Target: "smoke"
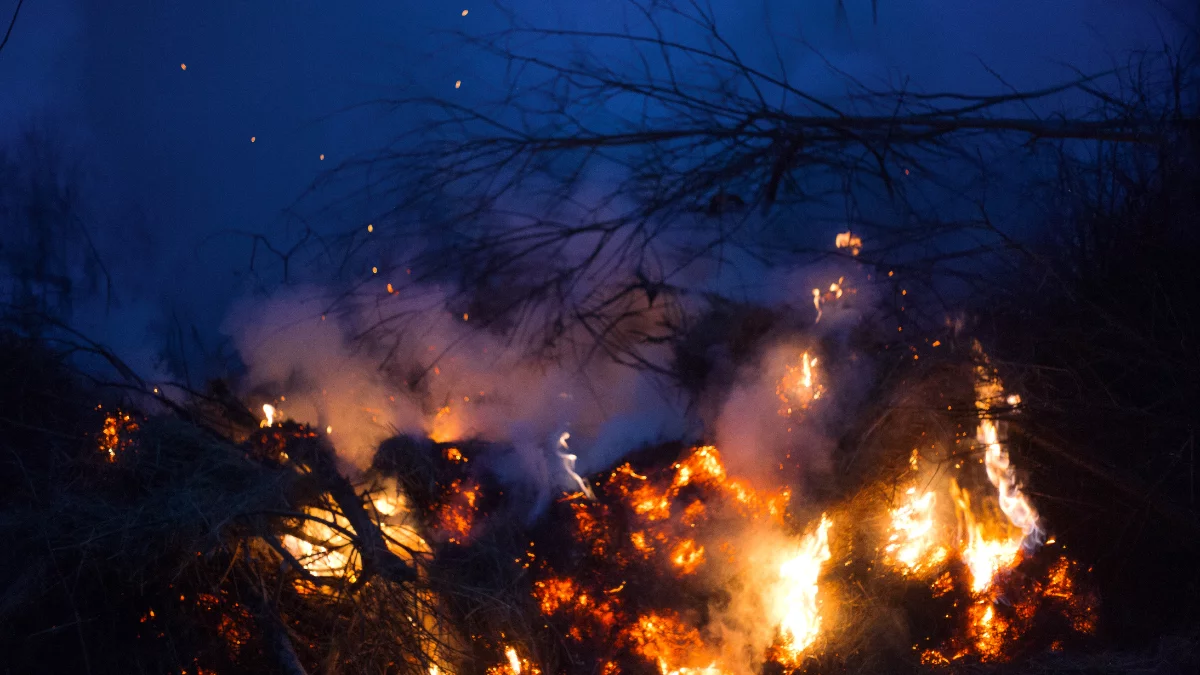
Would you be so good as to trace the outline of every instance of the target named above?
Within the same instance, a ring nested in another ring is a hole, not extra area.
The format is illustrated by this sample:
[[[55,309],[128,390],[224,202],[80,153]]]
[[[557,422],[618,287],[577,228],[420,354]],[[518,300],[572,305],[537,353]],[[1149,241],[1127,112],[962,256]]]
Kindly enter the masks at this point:
[[[757,358],[742,366],[732,387],[723,395],[710,429],[731,473],[770,483],[803,484],[804,480],[818,477],[831,469],[831,453],[848,420],[852,420],[872,377],[868,361],[857,354],[850,343],[854,330],[863,328],[874,314],[875,299],[865,271],[854,263],[837,262],[810,266],[793,272],[772,285],[763,300],[781,305],[811,296],[815,289],[822,292],[820,320],[806,327],[795,329],[767,343]]]
[[[324,312],[331,300],[326,293],[312,287],[287,290],[265,300],[244,300],[236,305],[222,328],[231,338],[248,371],[242,384],[247,395],[280,397],[278,407],[285,418],[305,422],[327,432],[341,459],[360,470],[368,467],[379,443],[397,431],[420,429],[420,415],[408,400],[397,399],[382,376],[373,355],[355,350],[342,325]]]
[[[231,338],[247,371],[239,384],[246,399],[274,403],[285,417],[330,430],[329,439],[349,468],[367,469],[380,442],[397,433],[427,434],[439,441],[479,438],[496,444],[488,462],[503,480],[525,484],[538,510],[554,494],[575,484],[557,456],[560,434],[570,431],[570,452],[578,457],[577,469],[582,475],[605,468],[631,448],[684,435],[690,426],[683,400],[658,386],[648,374],[601,359],[587,362],[542,363],[528,359],[523,351],[495,335],[477,329],[446,308],[446,297],[437,287],[426,287],[406,299],[391,295],[389,311],[406,312],[406,318],[383,336],[363,337],[364,329],[377,318],[373,304],[339,305],[330,292],[318,287],[287,288],[266,298],[246,299],[237,304],[222,328]]]

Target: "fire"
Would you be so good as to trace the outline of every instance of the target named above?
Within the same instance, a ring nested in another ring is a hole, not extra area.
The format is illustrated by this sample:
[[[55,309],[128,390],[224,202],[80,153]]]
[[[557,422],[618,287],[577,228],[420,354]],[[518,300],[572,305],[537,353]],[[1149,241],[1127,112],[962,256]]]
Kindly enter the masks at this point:
[[[463,434],[462,424],[459,416],[455,414],[450,406],[443,406],[437,410],[430,427],[429,437],[436,443],[444,443],[454,441],[462,438]]]
[[[816,374],[818,360],[806,351],[801,354],[797,363],[785,365],[785,372],[778,384],[776,390],[777,395],[783,404],[779,412],[784,416],[790,415],[797,410],[807,409],[812,402],[820,398],[824,391],[823,387],[818,381]]]
[[[823,315],[822,306],[828,302],[841,299],[845,294],[856,294],[856,289],[845,287],[846,281],[845,277],[839,277],[837,281],[830,284],[827,291],[822,292],[821,288],[812,288],[813,305],[817,312],[815,323],[819,323]]]
[[[821,621],[818,579],[823,565],[831,556],[828,533],[832,523],[824,513],[817,529],[802,540],[794,553],[779,568],[781,583],[774,600],[776,610],[782,610],[782,619],[779,630],[781,638],[779,647],[780,659],[785,665],[796,664],[802,653],[816,641],[821,629]]]
[[[574,599],[578,590],[574,581],[568,578],[552,578],[545,580],[540,580],[535,583],[534,597],[538,600],[540,609],[544,615],[551,615],[558,611],[560,607],[570,604]]]
[[[978,521],[972,510],[969,493],[959,487],[956,481],[952,480],[950,486],[951,495],[957,508],[962,536],[961,556],[970,573],[970,583],[971,591],[977,594],[986,591],[1000,572],[1013,566],[1018,562],[1021,550],[1021,541],[1019,537],[989,536],[985,531],[985,526]],[[1006,529],[997,525],[989,529]]]
[[[904,575],[916,575],[937,567],[947,559],[948,550],[936,541],[934,514],[936,495],[933,491],[920,492],[914,486],[905,490],[906,502],[891,510],[892,532],[885,547],[886,561],[901,570]]]
[[[681,574],[692,574],[698,567],[704,563],[705,550],[703,546],[697,546],[695,542],[689,538],[680,542],[674,548],[671,553],[671,560],[674,565],[679,568]]]
[[[523,672],[527,675],[540,675],[541,671],[538,667],[532,664],[526,659],[520,657],[515,647],[507,646],[504,651],[506,662],[503,664],[490,667],[487,671],[487,675],[522,675]]]
[[[1038,515],[1021,491],[1008,455],[999,441],[996,423],[989,419],[983,419],[978,428],[977,441],[985,447],[985,465],[990,482],[997,488],[1000,508],[1012,524],[1019,528],[1027,540],[1026,545],[1032,547],[1041,546],[1043,534],[1038,523]]]
[[[276,408],[270,404],[263,404],[262,408],[265,416],[265,419],[260,423],[260,427],[265,428],[271,427],[274,424],[277,413]]]
[[[569,448],[566,441],[570,436],[568,432],[563,432],[558,440],[558,445],[561,450],[555,452],[562,461],[564,469],[579,488],[581,493],[589,499],[595,500],[595,496],[590,486],[575,470],[577,456],[568,452]]]
[[[1042,534],[1036,512],[1021,491],[1008,455],[1000,441],[997,421],[986,416],[994,407],[1004,402],[1019,403],[1019,397],[1005,397],[1002,384],[989,367],[980,345],[977,341],[974,346],[979,365],[975,369],[976,406],[981,415],[976,434],[977,443],[984,448],[984,463],[989,481],[996,488],[999,506],[1010,525],[1020,531],[1019,535],[1008,533],[1009,527],[997,523],[987,527],[978,521],[971,507],[970,495],[959,487],[956,481],[951,481],[950,490],[959,517],[962,540],[962,557],[970,572],[972,593],[981,593],[989,588],[998,574],[1019,562],[1022,550],[1031,551],[1042,544]]]
[[[699,632],[684,622],[675,614],[668,612],[643,614],[625,633],[624,638],[631,643],[634,651],[648,661],[657,665],[662,675],[721,675],[725,672],[713,662],[701,665],[706,659],[702,654],[703,639]]]
[[[936,525],[936,493],[932,490],[920,490],[913,484],[905,490],[902,503],[891,509],[890,533],[884,549],[885,563],[897,569],[905,576],[918,576],[937,569],[948,557],[950,551],[938,540],[941,533]],[[910,458],[910,468],[914,473],[919,471],[919,453],[914,449]]]
[[[862,247],[862,240],[860,236],[854,234],[850,231],[839,233],[835,236],[835,246],[839,249],[848,248],[853,256],[858,256]]]
[[[129,435],[139,430],[139,425],[130,415],[118,410],[106,416],[98,441],[99,449],[105,453],[107,461],[115,463],[119,451],[123,451],[131,445],[132,441]]]
[[[478,510],[479,484],[456,479],[450,484],[447,497],[437,512],[435,530],[448,542],[458,544],[464,543],[472,531]]]
[[[361,561],[354,548],[350,538],[356,533],[347,518],[339,512],[317,507],[306,507],[295,534],[284,534],[281,542],[284,548],[310,574],[317,577],[342,578],[353,584],[361,571]],[[370,501],[377,514],[377,522],[390,551],[404,560],[412,560],[414,553],[426,553],[431,550],[417,529],[416,521],[403,494],[393,490],[386,490]],[[297,588],[306,593],[312,588],[302,583]]]

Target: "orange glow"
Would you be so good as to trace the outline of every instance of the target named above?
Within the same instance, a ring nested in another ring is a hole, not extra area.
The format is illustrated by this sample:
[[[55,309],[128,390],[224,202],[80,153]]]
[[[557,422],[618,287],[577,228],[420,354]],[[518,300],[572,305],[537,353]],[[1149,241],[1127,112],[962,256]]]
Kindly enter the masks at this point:
[[[438,443],[444,443],[459,440],[464,433],[458,416],[454,414],[450,406],[442,406],[436,413],[432,421],[429,435],[432,440]]]
[[[697,546],[693,540],[687,539],[677,544],[671,552],[671,558],[672,562],[679,570],[681,574],[692,574],[704,561],[704,546]]]
[[[905,576],[920,576],[937,569],[949,557],[949,550],[939,540],[940,533],[936,523],[936,493],[931,490],[920,490],[914,485],[910,485],[904,492],[899,504],[890,510],[891,519],[889,535],[884,550],[884,561]],[[919,473],[919,453],[914,449],[909,460],[912,473]]]
[[[464,544],[473,530],[478,509],[477,500],[480,487],[477,483],[465,483],[460,479],[456,479],[449,485],[448,496],[437,512],[435,530],[449,543]]]
[[[820,398],[824,390],[817,375],[818,358],[811,357],[806,350],[800,356],[796,363],[786,365],[784,374],[777,385],[776,392],[782,404],[779,414],[785,417],[808,408],[812,402]]]
[[[715,675],[724,672],[702,654],[703,640],[699,632],[685,623],[676,614],[669,612],[644,614],[622,634],[623,640],[632,646],[634,652],[651,663],[656,664],[663,675],[711,674]]]
[[[139,426],[130,415],[118,410],[106,416],[104,422],[101,433],[98,438],[99,449],[105,454],[107,461],[116,462],[119,453],[128,449],[132,443],[130,435],[138,430]]]
[[[554,614],[561,607],[573,601],[577,591],[575,583],[570,578],[552,578],[550,579],[536,581],[534,595],[543,614],[548,615]]]
[[[860,236],[853,234],[850,230],[842,233],[838,233],[835,238],[835,246],[839,249],[848,248],[853,256],[857,256],[862,248],[862,240]]]
[[[816,641],[821,629],[821,621],[818,580],[822,566],[831,556],[828,535],[832,522],[823,514],[816,531],[803,538],[796,549],[780,566],[779,573],[782,582],[779,591],[772,598],[783,617],[780,628],[779,660],[786,665],[797,665],[801,654]]]
[[[538,667],[532,664],[526,659],[520,657],[517,651],[514,647],[509,646],[505,648],[505,663],[488,668],[487,675],[522,675],[523,672],[527,675],[540,675],[541,671]]]

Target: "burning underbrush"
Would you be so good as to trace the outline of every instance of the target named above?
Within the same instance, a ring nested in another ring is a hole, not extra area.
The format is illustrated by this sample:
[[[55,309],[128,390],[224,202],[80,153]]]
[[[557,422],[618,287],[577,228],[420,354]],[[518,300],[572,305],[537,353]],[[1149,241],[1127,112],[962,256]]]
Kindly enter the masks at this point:
[[[128,398],[116,409],[43,355],[20,362],[72,396],[10,402],[19,424],[5,438],[12,448],[47,448],[46,453],[20,453],[5,481],[3,532],[16,549],[0,565],[12,583],[0,600],[0,613],[18,669],[45,663],[80,672],[317,673],[700,675],[997,670],[1095,652],[1104,637],[1104,608],[1090,561],[1078,558],[1039,510],[1008,436],[1024,410],[1019,394],[1008,390],[978,344],[963,343],[920,374],[888,384],[877,405],[854,408],[867,421],[845,426],[826,473],[795,473],[792,465],[830,432],[831,409],[842,404],[838,361],[859,359],[818,340],[804,349],[788,343],[777,349],[756,394],[733,409],[756,427],[778,427],[759,459],[778,471],[741,473],[720,446],[671,442],[630,450],[613,468],[580,476],[570,434],[559,433],[540,448],[561,479],[547,507],[530,513],[530,495],[502,469],[516,450],[511,444],[456,437],[457,419],[445,405],[430,417],[426,437],[397,435],[379,445],[368,468],[349,466],[334,449],[334,429],[288,419],[284,396],[253,410],[216,390],[147,416]],[[838,319],[832,303],[824,308],[824,326]]]

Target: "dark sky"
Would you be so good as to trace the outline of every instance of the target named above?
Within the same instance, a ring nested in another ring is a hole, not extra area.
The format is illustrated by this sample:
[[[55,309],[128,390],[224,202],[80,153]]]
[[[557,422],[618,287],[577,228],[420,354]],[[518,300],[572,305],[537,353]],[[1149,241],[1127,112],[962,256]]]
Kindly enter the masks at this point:
[[[350,104],[423,91],[468,97],[485,89],[496,64],[470,62],[441,31],[500,29],[500,13],[476,2],[353,1],[143,0],[27,0],[8,47],[0,55],[0,134],[7,140],[31,123],[42,125],[85,159],[100,211],[110,215],[103,234],[127,302],[137,306],[114,319],[124,333],[144,331],[169,307],[201,325],[217,325],[232,297],[243,291],[250,244],[243,238],[222,233],[230,230],[277,233],[285,222],[281,213],[319,173],[356,151],[403,132],[404,118],[375,111],[336,113]],[[1103,68],[1130,49],[1157,47],[1173,25],[1154,0],[880,0],[878,27],[871,24],[869,0],[847,0],[848,22],[835,26],[834,0],[774,1],[769,17],[746,0],[711,0],[735,45],[764,57],[768,28],[778,33],[792,78],[820,92],[838,88],[807,48],[784,40],[799,34],[839,66],[859,76],[906,76],[923,89],[987,91],[997,87],[978,64],[983,60],[1019,88],[1047,84],[1065,76],[1064,61],[1086,71]],[[570,27],[616,27],[620,3],[611,0],[579,2],[516,0],[510,4],[527,20]],[[15,0],[0,0],[5,25]]]

